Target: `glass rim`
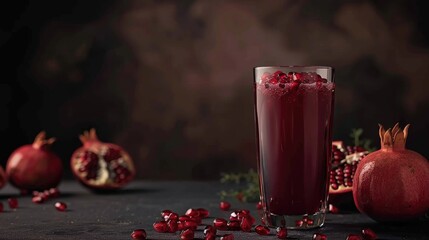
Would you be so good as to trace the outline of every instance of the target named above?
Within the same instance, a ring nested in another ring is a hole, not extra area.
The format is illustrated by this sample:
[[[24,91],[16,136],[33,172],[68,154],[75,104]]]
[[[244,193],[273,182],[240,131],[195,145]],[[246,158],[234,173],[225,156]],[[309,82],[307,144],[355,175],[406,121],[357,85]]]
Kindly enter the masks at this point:
[[[315,65],[278,65],[275,65],[271,66],[259,66],[253,67],[254,70],[258,70],[274,68],[293,68],[310,69],[317,69],[334,70],[334,68],[329,66]]]

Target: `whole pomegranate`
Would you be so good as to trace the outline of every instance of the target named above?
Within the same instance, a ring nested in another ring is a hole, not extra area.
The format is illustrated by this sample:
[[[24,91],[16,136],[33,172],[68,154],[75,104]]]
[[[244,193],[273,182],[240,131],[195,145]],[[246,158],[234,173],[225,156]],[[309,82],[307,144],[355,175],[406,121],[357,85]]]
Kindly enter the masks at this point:
[[[6,165],[6,173],[11,184],[16,187],[22,190],[43,190],[56,187],[60,183],[63,171],[62,161],[57,155],[50,150],[50,146],[54,143],[55,139],[53,138],[45,139],[46,135],[44,131],[41,131],[36,137],[33,144],[25,145],[20,147],[13,152],[9,158]]]
[[[98,140],[95,129],[91,129],[90,131],[85,131],[80,137],[83,146],[77,149],[73,154],[71,158],[71,168],[73,173],[82,184],[94,190],[112,190],[121,188],[132,180],[135,174],[135,168],[132,160],[128,153],[118,145],[110,143],[105,143]]]
[[[2,166],[0,164],[0,189],[3,188],[7,181],[7,178]]]
[[[380,124],[379,133],[381,140],[381,149],[370,154],[362,159],[356,170],[353,186],[353,194],[355,205],[361,212],[378,221],[401,221],[414,219],[425,214],[429,209],[429,161],[416,152],[406,149],[405,145],[408,134],[409,124],[402,130],[397,123],[393,128],[386,131]]]

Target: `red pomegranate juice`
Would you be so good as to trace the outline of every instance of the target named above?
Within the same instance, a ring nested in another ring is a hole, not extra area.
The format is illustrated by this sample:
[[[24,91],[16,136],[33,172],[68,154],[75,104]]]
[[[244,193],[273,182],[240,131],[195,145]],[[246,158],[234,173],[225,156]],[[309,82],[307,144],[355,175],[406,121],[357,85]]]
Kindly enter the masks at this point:
[[[255,105],[258,151],[258,168],[260,180],[261,199],[263,203],[265,214],[276,215],[311,215],[320,212],[325,207],[328,193],[328,170],[330,166],[332,121],[333,115],[334,91],[335,87],[334,83],[325,79],[313,72],[293,72],[285,73],[278,71],[273,74],[265,73],[255,81]],[[259,76],[255,72],[255,77]]]

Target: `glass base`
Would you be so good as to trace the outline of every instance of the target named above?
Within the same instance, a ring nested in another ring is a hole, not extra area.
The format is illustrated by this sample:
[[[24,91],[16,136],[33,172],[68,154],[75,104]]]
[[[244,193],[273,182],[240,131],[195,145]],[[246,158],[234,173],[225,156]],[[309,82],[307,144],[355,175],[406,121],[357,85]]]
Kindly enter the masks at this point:
[[[263,222],[269,227],[277,228],[278,227],[284,227],[288,229],[297,230],[314,229],[323,226],[325,220],[326,214],[325,210],[311,215],[306,214],[304,215],[278,215],[270,213],[263,213]]]

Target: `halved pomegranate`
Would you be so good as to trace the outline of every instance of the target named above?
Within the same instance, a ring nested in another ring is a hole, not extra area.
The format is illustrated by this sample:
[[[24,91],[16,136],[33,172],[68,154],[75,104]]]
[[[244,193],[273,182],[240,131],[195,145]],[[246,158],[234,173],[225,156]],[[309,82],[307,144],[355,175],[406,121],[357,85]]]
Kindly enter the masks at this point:
[[[91,129],[90,131],[85,131],[80,137],[83,146],[76,150],[71,157],[71,168],[73,173],[82,184],[94,190],[112,190],[121,188],[132,180],[135,175],[135,168],[132,160],[128,153],[121,147],[115,144],[102,142],[98,140],[95,129]]]
[[[353,180],[354,176],[357,166],[361,159],[369,153],[363,147],[357,146],[352,147],[350,146],[345,147],[342,141],[334,141],[332,147],[332,152],[331,169],[329,175],[329,202],[336,206],[349,207],[353,206],[353,197],[352,192]]]

